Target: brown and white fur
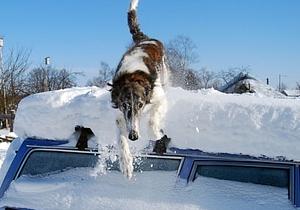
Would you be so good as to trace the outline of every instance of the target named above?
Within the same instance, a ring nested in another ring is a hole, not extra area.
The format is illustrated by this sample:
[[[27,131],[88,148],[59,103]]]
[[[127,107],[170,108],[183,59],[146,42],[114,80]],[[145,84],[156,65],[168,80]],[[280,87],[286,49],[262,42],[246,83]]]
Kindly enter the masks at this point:
[[[113,107],[119,109],[121,112],[116,121],[119,133],[118,140],[120,154],[120,169],[129,179],[132,175],[132,157],[129,148],[127,136],[132,141],[139,139],[139,121],[143,111],[146,106],[150,107],[149,129],[151,136],[157,140],[163,136],[161,122],[166,112],[166,101],[164,88],[168,81],[168,71],[163,44],[159,41],[148,37],[141,31],[137,22],[136,11],[138,0],[131,0],[130,7],[128,13],[128,24],[135,45],[129,49],[123,56],[118,66],[115,74],[113,80],[111,95]]]

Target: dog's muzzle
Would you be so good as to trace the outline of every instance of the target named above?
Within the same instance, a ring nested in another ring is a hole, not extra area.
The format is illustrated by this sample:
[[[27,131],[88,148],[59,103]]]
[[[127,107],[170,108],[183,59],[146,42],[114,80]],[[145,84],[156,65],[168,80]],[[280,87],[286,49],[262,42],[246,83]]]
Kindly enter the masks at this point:
[[[131,130],[129,133],[128,138],[133,141],[135,141],[139,138],[138,134],[135,130]]]

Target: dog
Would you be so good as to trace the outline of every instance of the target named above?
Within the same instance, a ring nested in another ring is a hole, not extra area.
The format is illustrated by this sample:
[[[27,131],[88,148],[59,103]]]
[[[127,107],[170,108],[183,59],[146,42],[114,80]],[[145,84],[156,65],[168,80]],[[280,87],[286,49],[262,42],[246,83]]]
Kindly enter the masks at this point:
[[[116,122],[119,132],[118,137],[118,141],[120,153],[120,166],[121,170],[126,176],[130,178],[132,174],[132,168],[124,166],[132,163],[132,157],[130,153],[127,137],[133,141],[137,141],[140,135],[139,128],[139,121],[143,111],[146,106],[150,106],[149,115],[149,127],[150,135],[157,140],[161,139],[164,135],[161,127],[161,123],[166,113],[167,101],[165,95],[165,88],[168,83],[169,70],[167,65],[165,52],[163,44],[158,40],[150,38],[141,31],[138,24],[136,11],[138,0],[131,0],[130,7],[128,13],[128,25],[134,44],[123,56],[117,68],[112,81],[111,98],[113,108],[120,109],[120,115],[117,117]]]

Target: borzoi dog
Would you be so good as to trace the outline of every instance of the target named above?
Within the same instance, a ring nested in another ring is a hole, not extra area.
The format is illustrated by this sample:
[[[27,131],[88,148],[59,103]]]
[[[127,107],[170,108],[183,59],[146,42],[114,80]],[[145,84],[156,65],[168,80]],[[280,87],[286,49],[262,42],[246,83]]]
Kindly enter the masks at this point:
[[[128,13],[128,23],[134,44],[123,56],[118,66],[114,77],[111,91],[111,95],[113,107],[119,109],[121,112],[116,121],[119,132],[118,141],[120,153],[120,169],[129,179],[132,175],[133,168],[132,163],[132,157],[129,148],[127,137],[133,141],[139,139],[139,119],[146,105],[150,108],[149,129],[151,136],[157,140],[161,139],[163,135],[161,126],[161,122],[166,112],[166,101],[164,87],[167,83],[168,79],[168,69],[166,63],[166,59],[163,45],[160,41],[150,38],[141,31],[137,22],[136,11],[138,0],[131,0],[130,7]]]

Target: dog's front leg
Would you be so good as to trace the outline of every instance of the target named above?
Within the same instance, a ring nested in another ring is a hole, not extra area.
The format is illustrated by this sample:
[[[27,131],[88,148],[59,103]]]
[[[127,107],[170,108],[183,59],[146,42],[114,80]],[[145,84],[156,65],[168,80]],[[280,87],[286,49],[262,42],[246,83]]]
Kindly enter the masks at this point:
[[[164,94],[162,96],[159,100],[154,100],[150,111],[150,115],[149,124],[150,128],[149,131],[151,132],[151,136],[154,136],[155,140],[161,139],[163,136],[164,135],[162,131],[162,122],[166,114],[167,108],[167,101]],[[163,91],[162,89],[161,91]]]
[[[133,172],[133,158],[130,151],[127,137],[126,125],[126,123],[123,116],[121,115],[117,118],[116,123],[118,130],[118,139],[119,155],[119,159],[120,169],[123,174],[129,179],[131,179]]]

